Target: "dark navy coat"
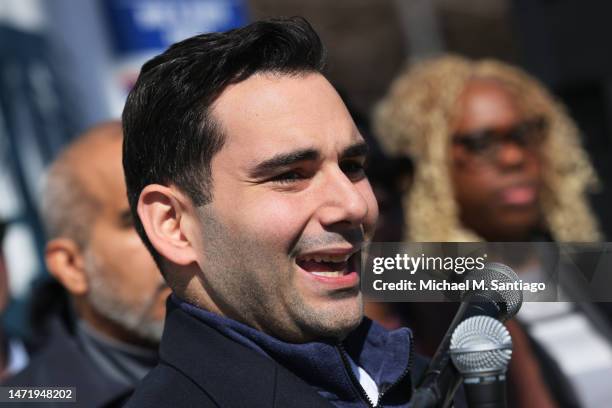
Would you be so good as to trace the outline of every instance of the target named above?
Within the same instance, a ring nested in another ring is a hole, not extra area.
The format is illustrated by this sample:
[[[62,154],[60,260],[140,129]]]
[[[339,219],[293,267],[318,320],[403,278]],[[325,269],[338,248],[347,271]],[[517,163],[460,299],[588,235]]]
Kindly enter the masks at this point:
[[[228,338],[178,307],[169,301],[164,334],[160,348],[160,363],[142,381],[126,405],[129,408],[150,408],[154,407],[175,408],[205,408],[212,407],[235,408],[270,408],[274,407],[310,408],[325,407],[333,407],[307,384],[272,360]]]
[[[121,407],[134,389],[107,377],[83,351],[74,337],[59,319],[54,319],[50,325],[49,339],[41,349],[34,354],[26,368],[22,371],[4,382],[2,386],[19,387],[76,387],[76,402],[65,402],[23,403],[23,406],[31,408],[37,407],[52,408],[61,407],[82,408],[108,408]],[[16,407],[21,405],[17,403],[9,404]]]

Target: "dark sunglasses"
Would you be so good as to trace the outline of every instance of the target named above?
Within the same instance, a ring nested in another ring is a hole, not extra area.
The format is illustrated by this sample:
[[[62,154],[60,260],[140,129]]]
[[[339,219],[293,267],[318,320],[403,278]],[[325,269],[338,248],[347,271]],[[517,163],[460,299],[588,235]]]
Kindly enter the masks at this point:
[[[454,135],[452,139],[452,143],[461,147],[471,154],[491,157],[495,156],[501,147],[506,144],[511,143],[527,150],[532,150],[540,147],[546,137],[548,128],[548,124],[545,118],[539,117],[521,122],[507,129],[500,129],[488,128],[466,133],[459,133]]]

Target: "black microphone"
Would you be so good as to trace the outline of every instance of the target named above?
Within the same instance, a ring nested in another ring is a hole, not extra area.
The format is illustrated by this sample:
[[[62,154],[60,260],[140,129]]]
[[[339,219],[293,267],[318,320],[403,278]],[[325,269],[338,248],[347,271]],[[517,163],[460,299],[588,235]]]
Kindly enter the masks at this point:
[[[493,280],[510,285],[498,285],[498,287],[513,287],[512,283],[516,282],[518,278],[514,271],[508,266],[498,263],[487,263],[483,269],[475,269],[466,274],[464,281],[470,283],[470,290],[466,290],[461,297],[462,302],[456,314],[431,361],[426,372],[411,401],[415,408],[445,407],[449,406],[455,393],[461,383],[462,377],[450,360],[449,348],[451,337],[457,326],[466,319],[473,316],[482,315],[491,317],[504,321],[514,316],[520,308],[522,303],[522,290],[488,290],[490,284]]]
[[[512,342],[509,332],[503,324],[491,317],[485,316],[475,316],[463,321],[455,330],[451,338],[450,355],[454,365],[462,376],[469,408],[506,408],[507,404],[506,397],[506,371],[512,352]]]

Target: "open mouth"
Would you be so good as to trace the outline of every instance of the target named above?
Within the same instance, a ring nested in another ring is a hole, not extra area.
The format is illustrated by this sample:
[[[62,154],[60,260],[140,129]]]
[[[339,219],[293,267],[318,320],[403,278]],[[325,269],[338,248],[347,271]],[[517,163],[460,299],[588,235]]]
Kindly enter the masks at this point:
[[[329,277],[340,277],[349,273],[349,261],[352,257],[352,254],[348,253],[343,255],[330,255],[318,254],[306,255],[302,257],[298,257],[296,261],[299,266],[306,271],[316,276]]]
[[[328,289],[333,290],[341,290],[343,291],[348,289],[352,291],[359,286],[360,278],[358,270],[360,252],[353,250],[314,252],[309,254],[301,255],[296,258],[296,263],[306,276],[310,277],[312,282],[316,282],[317,285],[322,285]]]

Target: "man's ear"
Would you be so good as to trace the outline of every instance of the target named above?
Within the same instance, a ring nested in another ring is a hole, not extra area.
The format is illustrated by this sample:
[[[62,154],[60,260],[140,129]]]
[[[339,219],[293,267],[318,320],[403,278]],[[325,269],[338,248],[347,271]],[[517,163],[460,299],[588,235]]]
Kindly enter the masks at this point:
[[[190,199],[173,188],[151,183],[143,189],[140,195],[137,207],[137,211],[147,236],[154,248],[165,258],[174,264],[186,266],[197,261],[196,251],[190,239],[189,227],[192,220],[188,212],[192,205]]]
[[[48,242],[45,251],[45,259],[48,270],[71,294],[77,296],[86,294],[89,289],[88,282],[84,267],[84,260],[82,251],[78,245],[72,240],[67,238],[57,238]]]

